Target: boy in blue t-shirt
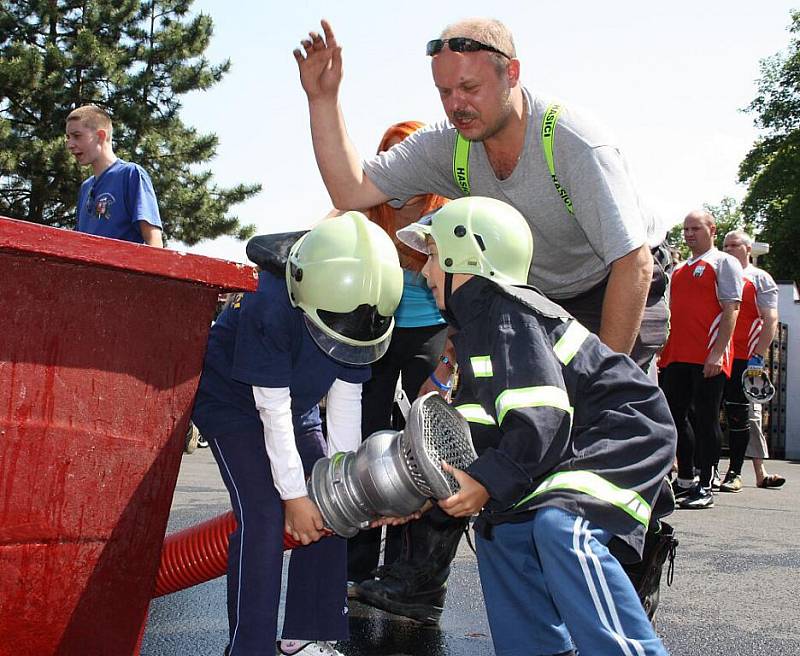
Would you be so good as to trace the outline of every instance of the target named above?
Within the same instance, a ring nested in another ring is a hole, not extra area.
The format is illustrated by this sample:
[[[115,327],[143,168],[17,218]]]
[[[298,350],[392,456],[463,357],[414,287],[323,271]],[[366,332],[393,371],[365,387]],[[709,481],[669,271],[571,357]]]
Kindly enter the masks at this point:
[[[82,183],[78,197],[77,210],[77,231],[85,233],[159,247],[163,247],[162,226],[157,201],[150,177],[141,166],[121,160],[114,155],[112,144],[112,122],[107,113],[96,105],[86,105],[72,111],[67,118],[66,125],[67,146],[80,165],[92,165],[93,175]]]
[[[320,540],[325,534],[321,513],[307,494],[306,479],[317,459],[357,448],[360,442],[361,386],[370,376],[369,365],[387,351],[394,323],[393,315],[402,294],[402,273],[395,248],[387,234],[356,211],[322,223],[293,244],[282,272],[274,266],[260,272],[258,291],[235,296],[212,327],[192,419],[209,443],[230,496],[238,526],[230,540],[228,564],[229,655],[274,654],[282,567],[284,529],[305,546],[292,552],[288,574],[285,619],[278,653],[308,656],[336,656],[335,641],[348,638],[346,602],[346,540],[335,536]],[[326,395],[327,440],[323,435],[318,403]],[[273,243],[276,251],[286,235],[275,235]]]

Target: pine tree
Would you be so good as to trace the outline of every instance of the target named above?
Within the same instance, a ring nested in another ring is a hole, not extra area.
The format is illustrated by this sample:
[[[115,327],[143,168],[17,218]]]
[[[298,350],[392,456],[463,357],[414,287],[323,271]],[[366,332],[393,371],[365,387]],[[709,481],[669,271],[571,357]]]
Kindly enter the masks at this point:
[[[748,184],[748,190],[742,204],[743,214],[760,228],[759,239],[770,243],[770,251],[764,258],[764,265],[777,279],[800,280],[800,259],[797,254],[800,241],[800,11],[792,12],[792,23],[789,30],[794,35],[787,50],[761,62],[761,76],[758,86],[760,91],[747,110],[757,116],[755,122],[764,134],[754,145],[740,166],[739,180]]]
[[[190,15],[191,0],[0,0],[0,215],[61,227],[74,227],[77,190],[88,172],[80,169],[64,146],[65,118],[73,108],[92,102],[107,110],[114,123],[114,151],[119,157],[142,165],[151,176],[157,195],[166,237],[193,244],[202,239],[231,234],[243,240],[252,234],[253,226],[240,224],[228,209],[259,192],[261,185],[241,184],[231,188],[219,188],[203,165],[213,158],[218,144],[215,134],[201,134],[180,120],[181,96],[192,91],[205,90],[217,83],[230,68],[229,60],[213,66],[203,55],[214,29],[209,15]]]

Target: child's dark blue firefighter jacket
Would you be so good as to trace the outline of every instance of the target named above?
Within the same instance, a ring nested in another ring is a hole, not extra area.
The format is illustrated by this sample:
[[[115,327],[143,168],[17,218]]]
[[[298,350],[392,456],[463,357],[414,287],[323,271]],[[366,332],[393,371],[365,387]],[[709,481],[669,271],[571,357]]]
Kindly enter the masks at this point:
[[[460,374],[460,387],[454,404],[469,421],[479,458],[466,471],[487,488],[491,497],[476,523],[476,529],[489,535],[492,524],[527,520],[534,509],[547,505],[559,507],[603,526],[640,555],[654,501],[672,464],[676,446],[676,431],[663,393],[627,356],[614,353],[559,307],[531,288],[502,286],[476,276],[455,291],[448,301],[448,318],[458,331],[453,338]]]

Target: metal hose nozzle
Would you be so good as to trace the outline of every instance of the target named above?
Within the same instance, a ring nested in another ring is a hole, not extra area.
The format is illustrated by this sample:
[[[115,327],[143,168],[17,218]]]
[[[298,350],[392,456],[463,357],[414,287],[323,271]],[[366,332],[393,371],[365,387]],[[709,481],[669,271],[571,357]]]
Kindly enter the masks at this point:
[[[318,506],[327,526],[340,536],[351,537],[373,520],[383,516],[403,517],[419,510],[428,498],[445,499],[459,490],[457,480],[441,468],[442,460],[459,469],[466,469],[477,457],[466,420],[433,391],[413,402],[404,431],[378,431],[365,440],[356,452],[338,453],[329,458],[320,459],[314,466],[309,483],[309,494]]]

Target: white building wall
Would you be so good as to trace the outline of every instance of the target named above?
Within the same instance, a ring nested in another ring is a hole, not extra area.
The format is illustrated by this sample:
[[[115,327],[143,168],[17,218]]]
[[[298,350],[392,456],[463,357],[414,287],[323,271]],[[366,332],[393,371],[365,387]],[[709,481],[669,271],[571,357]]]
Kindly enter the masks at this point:
[[[800,298],[796,284],[789,282],[778,282],[779,294],[778,306],[779,320],[788,325],[786,396],[786,419],[785,458],[790,459],[800,459]]]

